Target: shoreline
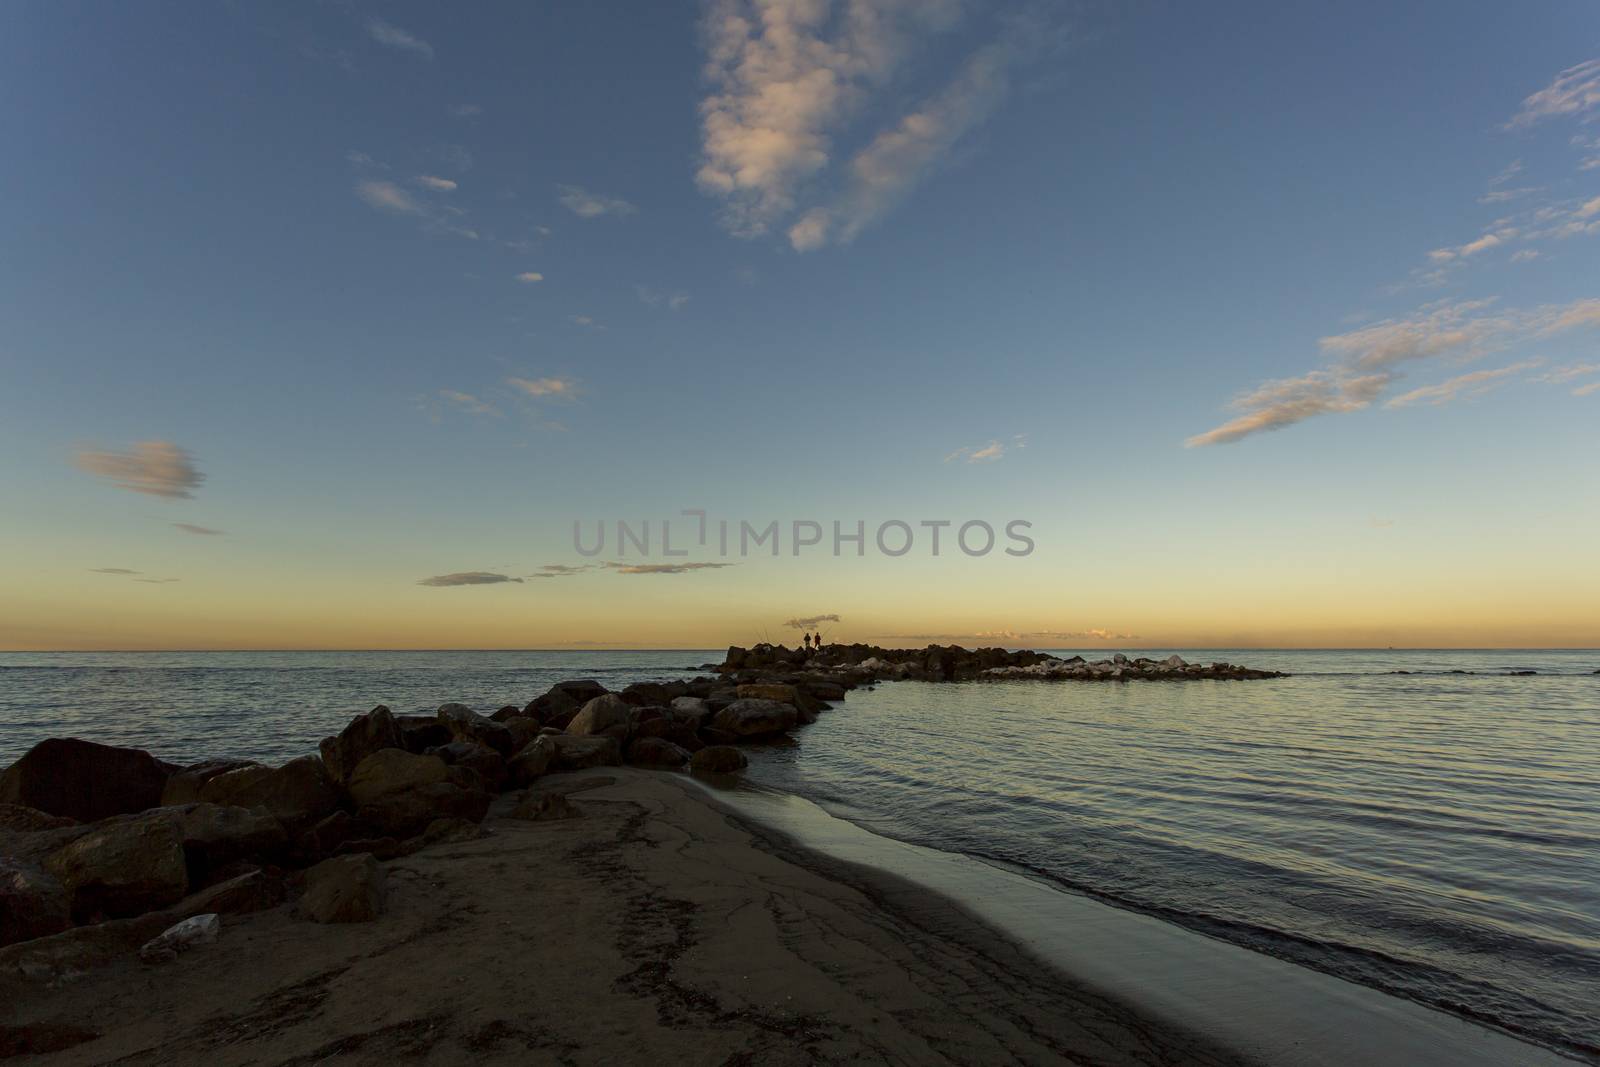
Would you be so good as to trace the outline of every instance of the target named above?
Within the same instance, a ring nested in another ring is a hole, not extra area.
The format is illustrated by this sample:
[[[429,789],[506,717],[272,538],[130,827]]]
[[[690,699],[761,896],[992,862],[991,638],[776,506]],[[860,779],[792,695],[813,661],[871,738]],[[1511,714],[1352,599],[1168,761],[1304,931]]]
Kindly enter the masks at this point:
[[[528,822],[511,818],[509,796],[490,810],[484,838],[439,844],[385,863],[389,909],[375,922],[328,926],[293,921],[285,906],[227,919],[220,938],[158,969],[127,957],[55,988],[6,991],[3,1020],[14,1045],[23,1026],[38,1044],[68,1043],[43,1061],[55,1064],[190,1062],[308,1064],[336,1055],[373,1064],[406,1055],[434,1062],[686,1063],[947,1062],[1222,1064],[1249,1062],[1214,1043],[1073,981],[944,896],[885,873],[839,880],[827,859],[742,817],[689,780],[626,768],[606,768],[542,778],[537,791],[566,795],[577,817]]]
[[[1382,1067],[1490,1067],[1513,1062],[1534,1067],[1558,1067],[1587,1061],[1470,1019],[1219,939],[1152,915],[1099,900],[1039,875],[981,858],[901,841],[866,829],[803,797],[759,787],[715,788],[714,797],[766,831],[785,837],[799,854],[821,857],[827,874],[852,883],[886,879],[937,894],[1083,988],[1247,1061],[1305,1067],[1336,1067],[1357,1062]]]

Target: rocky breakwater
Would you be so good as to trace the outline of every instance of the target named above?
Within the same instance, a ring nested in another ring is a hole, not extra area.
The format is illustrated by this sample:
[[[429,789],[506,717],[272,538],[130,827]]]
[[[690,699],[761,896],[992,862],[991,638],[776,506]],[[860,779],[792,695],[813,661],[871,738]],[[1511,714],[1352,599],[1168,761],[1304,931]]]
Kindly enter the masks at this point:
[[[63,981],[103,963],[136,955],[151,965],[226,935],[220,916],[285,906],[298,918],[318,922],[369,922],[384,913],[384,863],[438,842],[480,838],[482,820],[500,795],[512,792],[511,817],[544,819],[571,814],[560,796],[538,787],[545,776],[615,765],[723,776],[747,766],[742,744],[779,742],[843,697],[848,685],[802,674],[747,684],[721,677],[661,684],[641,682],[614,693],[589,680],[562,682],[523,706],[507,705],[487,717],[462,704],[445,704],[434,715],[398,715],[382,705],[354,718],[317,752],[274,767],[244,760],[212,759],[180,768],[145,752],[65,738],[42,741],[0,775],[0,1000],[10,987]]]
[[[1282,673],[1224,663],[1192,664],[1175,655],[1161,659],[1131,658],[1121,653],[1092,663],[1079,655],[1065,659],[1037,651],[931,645],[918,649],[893,649],[861,644],[823,646],[820,650],[790,649],[781,645],[759,644],[751,648],[731,646],[723,663],[715,668],[724,676],[747,684],[800,677],[852,686],[882,680],[965,681],[972,680],[1027,679],[1101,681],[1222,679],[1235,680],[1283,677]]]

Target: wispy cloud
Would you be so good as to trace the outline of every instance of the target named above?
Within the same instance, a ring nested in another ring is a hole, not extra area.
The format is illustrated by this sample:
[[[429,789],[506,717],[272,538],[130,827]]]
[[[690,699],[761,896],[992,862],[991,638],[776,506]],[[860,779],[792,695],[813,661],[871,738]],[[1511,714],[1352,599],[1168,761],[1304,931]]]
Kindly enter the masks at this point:
[[[541,566],[538,572],[527,577],[538,579],[549,579],[574,576],[598,568],[595,564],[580,565],[552,564]]]
[[[1190,437],[1185,442],[1186,447],[1198,447],[1235,442],[1251,434],[1282,429],[1318,415],[1359,410],[1369,406],[1389,383],[1391,376],[1388,372],[1352,377],[1324,371],[1314,371],[1300,377],[1269,381],[1234,400],[1230,406],[1242,412],[1239,416],[1207,432]]]
[[[1478,253],[1498,247],[1517,236],[1517,231],[1513,228],[1504,228],[1496,232],[1489,232],[1468,243],[1454,247],[1436,249],[1428,253],[1429,259],[1435,263],[1445,263],[1470,257]]]
[[[606,196],[591,192],[579,186],[564,185],[558,187],[560,194],[558,198],[560,203],[581,218],[592,218],[609,215],[618,216],[630,215],[636,212],[636,207],[624,199]]]
[[[1018,434],[1009,438],[1009,444],[993,438],[987,444],[960,448],[946,455],[943,461],[946,464],[959,461],[971,464],[993,462],[1002,458],[1011,450],[1020,450],[1026,448],[1026,435]]]
[[[838,623],[842,621],[838,614],[825,614],[801,618],[792,618],[785,622],[784,626],[788,628],[806,630],[814,628],[819,624],[825,622]]]
[[[381,19],[374,18],[367,21],[367,33],[375,41],[388,47],[417,54],[431,60],[434,56],[434,50],[428,42],[403,29]]]
[[[486,585],[509,583],[522,584],[522,579],[498,573],[497,572],[460,572],[429,577],[418,581],[418,585],[432,587],[452,587]]]
[[[696,176],[701,190],[723,200],[722,225],[737,236],[756,237],[782,226],[795,249],[807,250],[850,239],[889,209],[965,135],[986,119],[1006,93],[1008,70],[1053,33],[1049,27],[1014,19],[995,40],[971,53],[945,87],[884,127],[851,157],[845,173],[830,181],[836,141],[865,109],[894,99],[898,73],[973,7],[958,0],[853,0],[840,12],[812,0],[715,0],[705,20],[709,93],[702,102],[702,160]]]
[[[719,569],[737,565],[732,563],[692,562],[675,564],[627,564],[619,562],[603,562],[604,567],[619,574],[630,575],[666,575],[690,573],[703,570]]]
[[[1578,397],[1583,397],[1600,392],[1600,382],[1594,382],[1576,388],[1571,391],[1571,395]]]
[[[91,569],[91,573],[95,573],[109,575],[130,576],[140,574],[140,571],[126,568],[112,567],[106,568],[95,568]]]
[[[587,329],[600,330],[604,330],[606,327],[591,316],[579,314],[570,316],[569,319],[573,324]]]
[[[1488,369],[1463,374],[1433,385],[1424,386],[1394,397],[1386,402],[1385,407],[1397,408],[1423,404],[1437,406],[1447,404],[1463,397],[1479,395],[1501,384],[1509,377],[1537,365],[1537,361],[1526,361],[1495,369]]]
[[[181,579],[173,577],[167,578],[135,578],[134,581],[147,584],[170,584],[179,583]]]
[[[527,271],[516,275],[515,278],[518,282],[531,284],[544,281],[544,276],[541,272]]]
[[[75,463],[80,469],[107,480],[116,487],[140,493],[168,498],[190,498],[206,477],[196,467],[189,453],[177,445],[163,441],[138,442],[127,452],[83,450],[76,454]]]
[[[502,413],[494,405],[472,394],[453,390],[439,390],[438,397],[452,408],[468,414],[498,417]]]
[[[674,311],[679,310],[689,302],[691,296],[685,292],[665,292],[645,286],[641,285],[635,287],[640,300],[648,306],[657,307],[664,306]]]
[[[177,522],[171,524],[174,528],[187,533],[200,536],[225,536],[225,531],[185,522]]]
[[[387,164],[378,161],[367,153],[355,150],[351,150],[346,153],[346,160],[354,166],[386,170],[390,169]]]
[[[1549,118],[1583,116],[1600,106],[1600,57],[1586,61],[1561,72],[1550,85],[1525,98],[1519,111],[1505,126],[1509,129],[1526,128]]]
[[[453,180],[430,175],[418,175],[414,179],[416,183],[431,190],[443,192],[455,191],[458,187],[458,183]]]
[[[553,376],[533,379],[518,377],[509,377],[505,383],[528,397],[543,399],[573,399],[582,392],[580,383],[576,379],[562,376]]]
[[[426,209],[409,193],[393,182],[378,180],[369,180],[356,183],[356,193],[367,204],[377,209],[400,214],[422,215]]]
[[[1520,309],[1493,310],[1494,300],[1440,302],[1424,306],[1408,318],[1383,322],[1321,340],[1320,347],[1335,365],[1294,378],[1270,381],[1236,399],[1231,406],[1244,413],[1215,429],[1187,439],[1187,447],[1231,443],[1258,432],[1281,429],[1317,415],[1358,411],[1370,406],[1395,379],[1397,365],[1440,357],[1471,358],[1523,343],[1544,339],[1578,328],[1600,325],[1600,299]]]
[[[1538,258],[1541,254],[1538,250],[1530,249],[1521,249],[1514,253],[1510,258],[1510,262],[1516,264],[1530,262]]]

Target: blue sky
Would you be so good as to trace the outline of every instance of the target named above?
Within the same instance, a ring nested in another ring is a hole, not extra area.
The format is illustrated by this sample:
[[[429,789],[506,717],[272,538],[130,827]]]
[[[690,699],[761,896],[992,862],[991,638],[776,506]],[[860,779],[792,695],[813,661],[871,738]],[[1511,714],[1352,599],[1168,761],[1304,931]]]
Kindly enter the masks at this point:
[[[1600,14],[1591,3],[1347,5],[784,3],[759,5],[92,4],[14,3],[0,8],[0,122],[7,196],[0,200],[0,486],[15,512],[2,527],[0,645],[719,643],[810,614],[839,614],[847,637],[1123,634],[1158,643],[1600,643],[1593,604],[1600,303],[1600,79]],[[1028,518],[1040,547],[1028,560],[763,560],[672,575],[601,573],[527,581],[545,565],[574,565],[572,519],[671,516],[689,506],[740,519]],[[442,588],[418,580],[477,571],[525,581]]]

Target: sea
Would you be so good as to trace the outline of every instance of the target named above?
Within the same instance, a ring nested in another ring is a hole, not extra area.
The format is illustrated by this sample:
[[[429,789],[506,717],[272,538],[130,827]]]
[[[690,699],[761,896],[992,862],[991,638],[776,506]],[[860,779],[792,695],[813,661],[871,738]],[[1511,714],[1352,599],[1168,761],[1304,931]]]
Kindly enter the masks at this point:
[[[1255,681],[886,683],[858,691],[799,735],[798,744],[752,749],[754,783],[803,796],[874,833],[1031,872],[1059,887],[1475,1020],[1594,1063],[1600,1062],[1600,651],[1558,650],[1159,650],[1140,653],[1281,670],[1289,677]],[[177,764],[221,755],[280,761],[309,752],[355,714],[382,703],[399,712],[424,712],[456,700],[486,712],[532,699],[560,679],[593,678],[610,687],[698,675],[722,650],[647,651],[0,653],[0,767],[48,736],[71,736],[146,749]],[[1054,650],[1103,659],[1106,651]]]

